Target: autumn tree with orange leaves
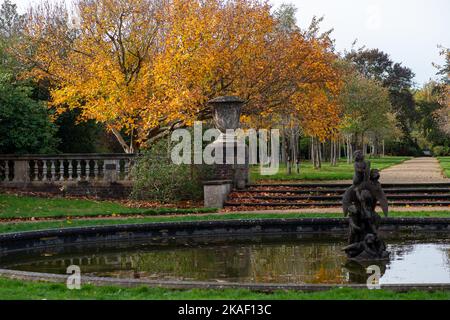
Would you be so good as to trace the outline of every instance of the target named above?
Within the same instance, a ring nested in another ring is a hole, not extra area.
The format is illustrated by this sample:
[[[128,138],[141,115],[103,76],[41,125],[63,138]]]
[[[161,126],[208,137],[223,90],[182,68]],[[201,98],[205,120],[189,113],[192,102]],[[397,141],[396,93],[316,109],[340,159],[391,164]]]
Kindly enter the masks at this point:
[[[155,0],[77,0],[73,12],[60,5],[41,4],[29,12],[22,43],[12,49],[22,62],[30,66],[28,75],[51,82],[51,106],[59,113],[69,109],[80,109],[82,119],[91,119],[104,124],[112,131],[126,152],[134,152],[136,148],[148,144],[176,128],[189,125],[196,120],[206,120],[211,115],[206,101],[220,95],[238,95],[246,100],[243,119],[251,124],[257,123],[269,127],[278,126],[279,119],[288,118],[306,134],[321,140],[332,137],[339,125],[339,107],[335,99],[340,89],[340,76],[334,65],[335,59],[329,39],[314,32],[283,28],[279,18],[271,14],[269,4],[258,0]]]

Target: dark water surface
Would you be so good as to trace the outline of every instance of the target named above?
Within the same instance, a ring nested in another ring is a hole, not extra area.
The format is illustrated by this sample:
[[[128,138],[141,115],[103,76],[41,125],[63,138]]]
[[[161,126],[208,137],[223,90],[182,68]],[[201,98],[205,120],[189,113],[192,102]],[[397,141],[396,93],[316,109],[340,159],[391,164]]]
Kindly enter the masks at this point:
[[[204,239],[194,242],[190,241],[164,244],[134,243],[122,243],[84,247],[52,248],[33,252],[19,253],[0,257],[0,267],[20,270],[66,274],[67,265],[80,265],[82,275],[161,280],[193,280],[227,282],[286,283],[365,283],[368,276],[365,267],[355,263],[349,263],[341,250],[346,244],[345,238],[339,237],[290,235],[279,236],[261,236],[243,239],[234,238],[221,241]],[[382,274],[380,284],[428,283],[450,283],[450,234],[429,235],[415,235],[406,237],[392,236],[385,238],[391,255],[390,262],[378,263]]]

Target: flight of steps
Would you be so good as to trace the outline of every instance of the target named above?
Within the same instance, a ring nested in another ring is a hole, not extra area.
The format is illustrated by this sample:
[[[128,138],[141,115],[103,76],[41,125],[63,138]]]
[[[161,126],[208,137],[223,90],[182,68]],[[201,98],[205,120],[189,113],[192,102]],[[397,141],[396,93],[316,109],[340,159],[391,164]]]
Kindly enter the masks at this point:
[[[229,195],[227,200],[224,205],[225,210],[257,210],[280,209],[292,209],[322,207],[340,207],[342,204],[342,196],[349,184],[330,183],[324,184],[258,184],[251,185],[243,190],[233,190]],[[387,197],[390,206],[450,206],[450,183],[417,183],[415,184],[382,184],[383,189]]]

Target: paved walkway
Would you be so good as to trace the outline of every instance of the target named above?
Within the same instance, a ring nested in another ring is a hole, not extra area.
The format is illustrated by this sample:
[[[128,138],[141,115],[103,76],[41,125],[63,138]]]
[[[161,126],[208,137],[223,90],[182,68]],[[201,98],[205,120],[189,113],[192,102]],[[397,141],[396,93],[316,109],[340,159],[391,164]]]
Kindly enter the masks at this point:
[[[450,182],[450,179],[445,178],[443,175],[441,166],[436,158],[426,157],[418,157],[404,162],[400,164],[392,166],[381,171],[381,183],[419,183],[446,182]]]

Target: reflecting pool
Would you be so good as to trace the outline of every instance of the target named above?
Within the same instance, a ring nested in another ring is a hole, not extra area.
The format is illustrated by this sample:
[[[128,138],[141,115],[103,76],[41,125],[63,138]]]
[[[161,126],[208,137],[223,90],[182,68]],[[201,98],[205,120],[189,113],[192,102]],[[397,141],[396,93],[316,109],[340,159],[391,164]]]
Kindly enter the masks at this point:
[[[365,283],[368,276],[365,265],[349,262],[341,249],[347,244],[344,237],[307,236],[301,235],[261,236],[243,239],[236,238],[217,240],[204,239],[186,242],[150,244],[144,241],[139,243],[122,243],[84,247],[50,248],[36,251],[17,253],[0,257],[0,267],[19,270],[65,274],[67,266],[75,264],[80,266],[82,275],[160,280],[184,280],[230,282],[275,283],[325,283],[329,284],[350,283]],[[380,284],[432,283],[450,283],[450,236],[440,234],[409,237],[390,236],[385,239],[391,254],[390,260],[383,263],[378,263],[382,274]]]

